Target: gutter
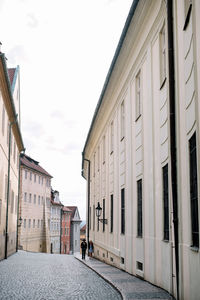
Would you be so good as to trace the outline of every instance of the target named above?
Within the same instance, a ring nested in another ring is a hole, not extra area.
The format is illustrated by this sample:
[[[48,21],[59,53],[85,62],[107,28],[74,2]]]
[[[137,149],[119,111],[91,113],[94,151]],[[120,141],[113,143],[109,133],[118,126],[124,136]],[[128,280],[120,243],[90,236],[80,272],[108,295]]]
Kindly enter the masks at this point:
[[[169,78],[169,99],[170,121],[170,142],[171,164],[171,171],[172,193],[173,216],[174,236],[175,257],[176,277],[177,300],[179,300],[179,238],[178,217],[178,206],[177,183],[177,156],[176,151],[177,153],[176,143],[177,145],[176,136],[176,110],[175,87],[175,77],[174,54],[174,45],[173,41],[174,37],[173,26],[173,0],[167,0],[167,15],[168,37],[168,42]]]

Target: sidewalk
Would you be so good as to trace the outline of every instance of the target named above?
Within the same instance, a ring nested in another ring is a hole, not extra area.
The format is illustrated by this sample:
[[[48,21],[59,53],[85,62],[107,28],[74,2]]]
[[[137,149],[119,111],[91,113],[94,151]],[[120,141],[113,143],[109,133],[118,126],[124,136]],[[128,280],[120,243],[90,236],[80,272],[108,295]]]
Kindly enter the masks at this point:
[[[174,299],[172,296],[162,289],[158,288],[153,285],[130,274],[119,269],[104,263],[96,259],[86,256],[86,260],[82,260],[80,253],[74,253],[75,258],[79,260],[93,270],[103,278],[115,287],[121,294],[123,299],[131,300],[136,299]]]

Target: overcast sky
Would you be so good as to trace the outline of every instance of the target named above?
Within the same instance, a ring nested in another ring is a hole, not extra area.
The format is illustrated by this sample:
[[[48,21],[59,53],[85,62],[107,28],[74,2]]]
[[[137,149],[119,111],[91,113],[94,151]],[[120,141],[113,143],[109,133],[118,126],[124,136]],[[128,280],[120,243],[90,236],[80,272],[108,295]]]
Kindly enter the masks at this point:
[[[2,44],[2,51],[6,54],[8,67],[20,65],[22,135],[27,155],[40,162],[41,166],[53,176],[52,187],[60,192],[60,200],[65,205],[77,205],[82,219],[85,220],[86,206],[86,182],[81,176],[81,155],[92,118],[97,103],[109,68],[130,8],[133,0],[0,0],[0,40]]]

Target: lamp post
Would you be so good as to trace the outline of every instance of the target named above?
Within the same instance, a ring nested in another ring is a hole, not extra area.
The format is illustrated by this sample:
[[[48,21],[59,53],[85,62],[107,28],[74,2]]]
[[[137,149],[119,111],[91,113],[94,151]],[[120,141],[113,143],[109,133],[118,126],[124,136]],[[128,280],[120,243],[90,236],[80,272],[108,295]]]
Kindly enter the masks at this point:
[[[20,227],[21,227],[22,223],[22,217],[20,216],[19,220],[18,218],[18,222],[17,226]]]
[[[103,224],[107,224],[107,219],[104,218],[104,217],[101,219],[100,219],[102,211],[102,209],[99,202],[98,203],[98,204],[96,208],[96,215],[98,219],[98,228],[99,226],[99,221],[103,223]]]

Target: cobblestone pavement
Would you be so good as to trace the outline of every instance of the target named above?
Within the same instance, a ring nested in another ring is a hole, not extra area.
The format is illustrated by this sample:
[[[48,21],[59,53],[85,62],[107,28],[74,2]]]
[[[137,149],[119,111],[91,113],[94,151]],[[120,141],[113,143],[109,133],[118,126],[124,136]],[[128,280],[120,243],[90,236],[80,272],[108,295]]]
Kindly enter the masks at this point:
[[[174,299],[170,294],[163,290],[153,285],[146,281],[142,280],[119,269],[111,266],[93,258],[86,257],[85,261],[81,259],[81,255],[77,253],[75,257],[97,273],[119,290],[124,300],[125,299],[129,300],[144,299],[169,299],[173,300]],[[108,299],[110,298],[105,298]]]
[[[7,259],[0,262],[0,299],[3,300],[60,300],[68,300],[89,299],[93,300],[104,299],[114,299],[116,300],[121,299],[121,295],[108,283],[86,266],[72,256],[68,255],[33,253],[20,251]]]

